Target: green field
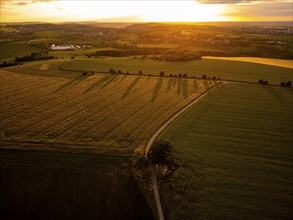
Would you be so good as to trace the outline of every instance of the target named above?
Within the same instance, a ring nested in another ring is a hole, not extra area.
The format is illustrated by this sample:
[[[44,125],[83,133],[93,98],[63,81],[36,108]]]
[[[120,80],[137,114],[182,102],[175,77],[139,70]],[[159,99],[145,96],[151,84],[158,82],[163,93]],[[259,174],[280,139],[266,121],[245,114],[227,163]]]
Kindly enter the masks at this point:
[[[266,80],[270,83],[279,85],[283,81],[287,81],[292,80],[293,75],[292,70],[293,69],[253,63],[225,60],[204,59],[186,62],[166,62],[150,60],[138,60],[126,58],[109,58],[105,59],[84,59],[67,61],[60,67],[65,70],[81,70],[109,71],[109,68],[137,74],[141,69],[145,75],[146,74],[158,75],[163,70],[167,75],[171,74],[186,73],[190,76],[200,77],[204,74],[211,77],[215,76],[223,79],[244,81],[251,82],[256,82],[260,79]]]
[[[0,193],[1,219],[106,219],[124,219],[129,220],[136,219],[149,220],[154,219],[152,212],[143,195],[136,183],[131,173],[129,165],[129,157],[118,157],[78,154],[51,153],[33,152],[1,151],[0,158]]]
[[[11,42],[5,43],[0,45],[0,61],[14,61],[15,57],[19,57],[27,55],[29,55],[33,52],[38,52],[42,49],[35,47],[33,47],[29,45],[24,41],[14,41],[16,42]]]
[[[176,160],[180,166],[171,177],[161,183],[161,193],[166,214],[169,219],[292,219],[293,201],[292,171],[293,167],[293,151],[292,147],[293,139],[293,90],[253,85],[226,84],[218,87],[197,104],[193,106],[162,134],[161,139],[168,140],[175,146]]]

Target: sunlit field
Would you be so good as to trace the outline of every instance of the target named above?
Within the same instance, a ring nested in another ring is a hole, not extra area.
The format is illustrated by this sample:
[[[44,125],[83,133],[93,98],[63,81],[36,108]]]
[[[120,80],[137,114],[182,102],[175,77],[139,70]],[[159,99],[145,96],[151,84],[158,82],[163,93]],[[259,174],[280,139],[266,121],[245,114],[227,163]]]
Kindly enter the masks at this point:
[[[128,155],[132,153],[135,148],[146,143],[151,136],[159,127],[165,121],[181,108],[186,105],[206,90],[217,84],[217,81],[204,81],[193,79],[173,79],[139,76],[103,74],[99,73],[86,77],[79,76],[72,78],[65,78],[13,73],[6,71],[1,71],[1,102],[0,109],[1,121],[0,125],[1,139],[1,148],[35,150],[54,150],[70,152],[84,152]],[[48,70],[39,70],[40,73],[50,71],[50,66],[45,66]],[[51,67],[55,75],[53,63]]]

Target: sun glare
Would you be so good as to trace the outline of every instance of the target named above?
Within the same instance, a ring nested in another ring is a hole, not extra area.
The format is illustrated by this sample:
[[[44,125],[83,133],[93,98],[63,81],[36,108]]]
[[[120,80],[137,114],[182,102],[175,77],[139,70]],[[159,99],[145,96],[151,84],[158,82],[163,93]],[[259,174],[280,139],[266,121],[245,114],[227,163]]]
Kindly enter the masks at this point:
[[[225,12],[225,5],[208,5],[200,4],[194,1],[186,1],[60,1],[59,6],[62,10],[63,16],[67,17],[68,20],[99,19],[110,19],[114,21],[119,21],[126,18],[133,19],[139,21],[177,22],[216,21],[228,20],[223,16],[220,15]]]

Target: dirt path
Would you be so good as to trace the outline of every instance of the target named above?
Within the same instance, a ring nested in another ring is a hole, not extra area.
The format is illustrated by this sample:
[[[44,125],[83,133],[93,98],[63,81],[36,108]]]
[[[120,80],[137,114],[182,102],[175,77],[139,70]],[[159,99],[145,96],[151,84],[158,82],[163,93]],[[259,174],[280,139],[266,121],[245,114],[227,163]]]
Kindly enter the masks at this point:
[[[160,127],[153,135],[147,144],[145,151],[145,156],[147,156],[147,154],[151,147],[153,143],[162,132],[177,118],[187,110],[194,104],[198,102],[210,92],[223,83],[224,82],[220,82],[220,83],[211,88],[207,90],[194,100],[175,114]],[[153,164],[152,163],[151,168],[152,173],[151,175],[152,183],[157,207],[159,218],[159,220],[164,220],[164,217],[160,199],[159,189],[158,188],[156,172]]]

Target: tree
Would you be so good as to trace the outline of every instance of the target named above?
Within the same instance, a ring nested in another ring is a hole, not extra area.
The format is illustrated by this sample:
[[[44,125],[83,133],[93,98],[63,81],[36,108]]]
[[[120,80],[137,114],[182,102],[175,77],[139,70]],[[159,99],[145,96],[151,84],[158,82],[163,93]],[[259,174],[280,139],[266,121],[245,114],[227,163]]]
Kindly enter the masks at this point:
[[[183,75],[184,78],[187,78],[187,74],[185,72]]]
[[[285,82],[281,82],[280,86],[285,87],[286,85],[286,83]]]
[[[160,74],[161,77],[165,76],[164,75],[164,71],[161,71]]]
[[[168,75],[171,77],[173,77],[173,74]]]
[[[287,81],[286,86],[287,87],[291,87],[292,86],[291,81]]]
[[[122,74],[122,71],[120,70],[117,71],[118,74]]]
[[[259,79],[258,82],[259,84],[263,84],[264,82],[264,80],[263,79]]]
[[[202,76],[202,79],[207,79],[207,77],[204,73]]]
[[[113,74],[114,71],[111,67],[109,70],[109,73]]]
[[[268,81],[264,81],[263,83],[264,85],[268,85]]]
[[[167,141],[160,140],[154,142],[149,152],[148,153],[148,158],[155,164],[163,163],[164,164],[173,164],[173,157],[172,155],[173,147],[171,143]]]
[[[178,75],[179,78],[182,78],[182,74],[180,72]]]
[[[139,75],[142,75],[143,74],[141,69],[140,71],[139,69]]]

